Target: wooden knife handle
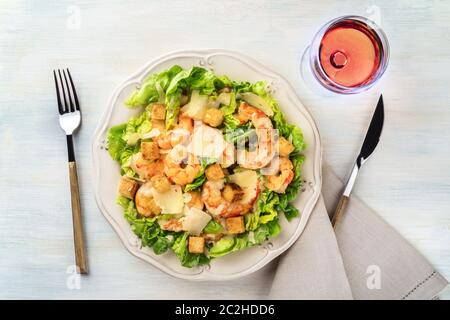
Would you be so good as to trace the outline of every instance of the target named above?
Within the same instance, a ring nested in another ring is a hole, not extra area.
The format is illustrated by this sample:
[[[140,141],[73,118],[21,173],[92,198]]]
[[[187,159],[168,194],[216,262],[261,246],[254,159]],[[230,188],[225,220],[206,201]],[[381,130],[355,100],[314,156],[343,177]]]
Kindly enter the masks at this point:
[[[72,214],[73,222],[74,244],[75,250],[75,254],[76,264],[81,274],[87,274],[88,270],[86,257],[82,223],[81,210],[79,192],[76,162],[70,160],[69,165],[70,188],[71,194]]]
[[[347,206],[349,199],[349,197],[344,195],[342,195],[338,203],[332,220],[332,225],[335,229],[340,220]]]

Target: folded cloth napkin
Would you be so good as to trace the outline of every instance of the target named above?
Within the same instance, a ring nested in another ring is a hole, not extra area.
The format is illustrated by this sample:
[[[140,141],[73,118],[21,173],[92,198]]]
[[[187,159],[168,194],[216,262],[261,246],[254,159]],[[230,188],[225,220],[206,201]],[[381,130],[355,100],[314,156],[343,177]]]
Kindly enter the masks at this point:
[[[345,212],[334,233],[328,215],[332,214],[342,191],[343,184],[328,166],[324,166],[322,194],[317,203],[305,229],[300,238],[279,260],[274,279],[269,295],[273,299],[432,299],[448,285],[447,280],[437,272],[427,260],[391,227],[357,197],[352,195]]]

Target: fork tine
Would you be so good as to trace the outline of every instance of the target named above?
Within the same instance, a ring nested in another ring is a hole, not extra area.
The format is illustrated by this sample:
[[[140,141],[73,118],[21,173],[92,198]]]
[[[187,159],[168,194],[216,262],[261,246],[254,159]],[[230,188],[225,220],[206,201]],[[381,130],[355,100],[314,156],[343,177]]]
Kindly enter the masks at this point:
[[[70,111],[69,107],[67,103],[65,90],[64,85],[61,74],[60,69],[58,69],[59,78],[60,80],[60,84],[64,101],[64,112],[70,112]]]
[[[59,113],[62,114],[64,113],[64,109],[61,102],[59,87],[57,78],[55,69],[54,71],[53,69],[55,84],[57,98],[58,108]]]
[[[70,72],[68,68],[66,69],[71,84],[73,96],[74,97],[74,101],[76,110],[80,111],[80,109],[77,94],[75,88]]]
[[[70,112],[74,112],[75,111],[73,101],[72,103],[72,98],[71,91],[70,87],[68,83],[65,70],[63,70],[63,74],[65,82],[65,87],[66,85],[68,100],[70,109]]]

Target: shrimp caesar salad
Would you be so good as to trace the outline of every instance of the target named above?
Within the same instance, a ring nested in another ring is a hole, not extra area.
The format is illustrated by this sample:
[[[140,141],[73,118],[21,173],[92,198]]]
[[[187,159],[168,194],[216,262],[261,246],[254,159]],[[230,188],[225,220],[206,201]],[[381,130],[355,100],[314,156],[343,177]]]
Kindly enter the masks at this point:
[[[156,255],[171,250],[179,259],[182,266],[193,267],[208,263],[213,259],[260,244],[282,232],[279,222],[283,214],[289,222],[299,216],[299,212],[292,203],[300,191],[302,183],[301,168],[304,158],[302,151],[306,148],[301,129],[287,121],[276,100],[271,95],[264,81],[252,83],[233,80],[200,67],[185,69],[176,65],[167,70],[148,76],[130,95],[125,102],[126,107],[136,109],[137,114],[124,123],[109,128],[106,140],[110,156],[119,163],[122,176],[119,183],[117,203],[124,208],[124,215],[136,235],[140,238],[142,246],[151,247]]]

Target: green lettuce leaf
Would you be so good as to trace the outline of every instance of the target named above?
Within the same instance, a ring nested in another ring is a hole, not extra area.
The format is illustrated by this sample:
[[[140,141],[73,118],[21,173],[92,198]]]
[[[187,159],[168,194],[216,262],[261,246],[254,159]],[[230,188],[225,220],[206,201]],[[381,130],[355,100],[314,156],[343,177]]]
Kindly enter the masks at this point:
[[[112,127],[108,130],[107,139],[107,145],[108,151],[112,158],[115,160],[119,161],[122,153],[127,146],[125,141],[121,138],[126,128],[127,124],[125,122],[124,124],[120,124]]]
[[[180,66],[176,65],[169,69],[160,73],[152,74],[145,79],[142,84],[140,88],[133,91],[129,98],[125,101],[125,105],[132,108],[142,106],[146,106],[152,102],[162,102],[163,98],[162,96],[164,92],[168,88],[169,84],[174,77],[183,70]]]
[[[259,81],[248,87],[243,87],[258,95],[262,98],[271,106],[274,113],[272,120],[276,129],[278,129],[279,134],[283,136],[292,142],[295,148],[294,152],[300,152],[306,148],[306,146],[301,129],[294,125],[289,124],[286,120],[276,100],[268,93],[266,89],[267,85],[265,81]]]
[[[186,185],[184,188],[184,192],[195,191],[200,189],[206,180],[205,171],[206,167],[211,164],[215,162],[215,160],[213,159],[209,159],[203,158],[199,161],[201,162],[201,167],[199,172],[195,178],[191,183]]]
[[[223,228],[221,224],[213,220],[210,220],[203,230],[204,233],[213,234],[219,233],[223,231]]]
[[[256,206],[257,208],[253,213],[246,215],[246,230],[255,230],[262,224],[268,223],[277,217],[277,211],[275,207],[278,201],[278,194],[268,190],[264,190],[258,198]]]
[[[223,124],[225,129],[230,130],[237,128],[240,124],[239,120],[236,119],[233,115],[233,113],[235,113],[237,105],[236,97],[236,93],[237,92],[233,91],[230,94],[230,104],[228,105],[222,105],[219,109],[223,112],[224,116]]]
[[[252,246],[248,239],[248,234],[243,234],[233,237],[225,237],[216,242],[214,246],[209,250],[209,257],[215,258],[223,256],[240,250],[247,247]]]
[[[202,95],[216,96],[218,90],[219,90],[226,86],[232,85],[232,83],[227,77],[223,76],[219,77],[212,72],[200,67],[195,66],[188,70],[183,70],[176,75],[170,82],[166,92],[166,125],[169,129],[174,124],[180,108],[180,97],[182,92],[185,91],[191,92],[193,90],[199,90]]]
[[[130,223],[132,231],[141,239],[142,246],[152,247],[155,254],[161,254],[167,251],[172,243],[171,238],[166,232],[161,229],[155,218],[141,218],[139,217],[133,201],[122,196],[119,196],[116,201],[124,210],[124,218]]]
[[[122,138],[125,142],[126,141],[128,146],[134,146],[140,138],[142,134],[150,132],[152,127],[151,122],[151,112],[149,107],[147,107],[142,114],[138,117],[133,116],[127,121],[125,129]]]
[[[189,233],[187,232],[178,234],[173,244],[172,243],[172,248],[174,252],[181,262],[182,266],[190,268],[201,265],[209,263],[209,258],[202,254],[193,254],[188,251],[188,243],[187,241]]]
[[[134,177],[135,173],[131,167],[131,159],[133,155],[135,152],[133,148],[128,147],[121,153],[119,161],[121,169],[121,174],[130,177]]]
[[[278,221],[278,218],[275,219],[265,224],[260,225],[255,231],[249,231],[253,233],[252,245],[260,244],[264,242],[266,240],[272,237],[276,237],[281,231],[281,228]]]
[[[281,229],[277,218],[265,224],[264,224],[255,229],[257,230],[252,231],[232,237],[225,237],[216,242],[213,247],[209,251],[209,255],[211,258],[215,258],[223,256],[240,250],[246,248],[261,244],[269,238],[272,237],[276,237],[280,233]]]
[[[294,154],[290,158],[293,164],[294,170],[294,177],[292,181],[288,186],[284,194],[278,194],[278,202],[275,207],[277,211],[282,211],[285,215],[289,222],[294,218],[299,216],[299,211],[294,206],[289,203],[294,200],[295,200],[302,186],[302,180],[301,167],[304,161],[304,156],[298,154]]]
[[[187,192],[199,190],[202,186],[206,180],[206,175],[205,177],[204,171],[201,170],[195,179],[191,183],[186,185],[184,189],[184,192]]]
[[[237,119],[232,115],[225,115],[224,117],[223,124],[225,129],[228,130],[233,130],[237,128],[240,124],[240,121]]]
[[[232,252],[233,249],[236,243],[236,237],[227,236],[222,238],[214,244],[212,248],[209,251],[209,256],[213,258],[222,256]]]
[[[232,130],[225,130],[224,139],[227,141],[235,144],[240,141],[244,139],[248,139],[256,134],[256,130],[252,127],[251,122],[247,122],[247,123],[243,125],[239,125]]]
[[[134,171],[130,168],[131,162],[131,157],[134,153],[138,152],[139,146],[132,147],[127,145],[126,141],[123,138],[128,124],[124,123],[110,128],[107,135],[107,147],[109,153],[113,159],[119,162],[121,169],[121,174],[126,175],[132,177],[135,175]]]

